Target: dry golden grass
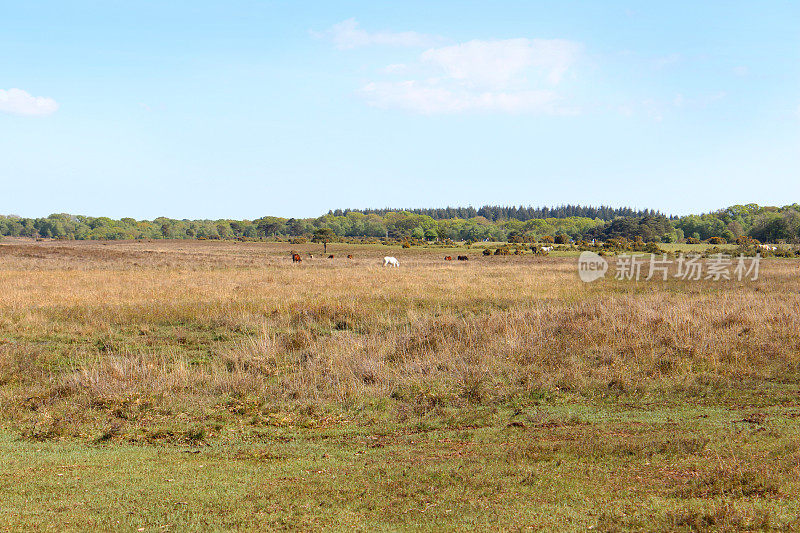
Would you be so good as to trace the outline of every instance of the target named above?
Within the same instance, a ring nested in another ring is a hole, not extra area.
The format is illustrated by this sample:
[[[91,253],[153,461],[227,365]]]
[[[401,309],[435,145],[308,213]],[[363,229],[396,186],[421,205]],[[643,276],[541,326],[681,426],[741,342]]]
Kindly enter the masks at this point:
[[[575,257],[486,257],[471,249],[469,262],[443,262],[443,257],[465,251],[332,245],[332,262],[314,245],[207,242],[82,243],[6,241],[0,245],[0,475],[7,504],[0,507],[0,529],[45,529],[56,522],[77,530],[113,522],[124,528],[229,529],[517,529],[523,526],[551,530],[792,530],[800,525],[800,424],[800,262],[780,259],[765,260],[756,282],[579,282]],[[383,255],[398,256],[400,269],[381,268]],[[291,264],[290,250],[303,254],[303,264]],[[174,445],[193,445],[190,456]]]
[[[141,243],[18,243],[0,246],[0,370],[3,406],[10,419],[30,427],[43,417],[56,416],[67,434],[80,434],[108,423],[104,416],[121,404],[139,401],[170,413],[160,418],[186,418],[208,426],[208,414],[235,396],[290,412],[310,402],[327,405],[390,399],[419,411],[449,405],[508,401],[518,395],[568,393],[587,396],[612,393],[654,394],[666,401],[689,395],[720,395],[737,386],[796,380],[800,363],[800,279],[795,261],[766,260],[758,282],[625,282],[608,280],[585,286],[576,278],[574,258],[484,257],[473,251],[471,262],[444,262],[439,251],[330,246],[337,259],[307,258],[321,246],[180,241]],[[400,257],[400,269],[382,269],[381,257],[388,254]],[[143,427],[153,422],[149,416],[133,423],[130,418],[117,421],[121,427]],[[289,252],[296,249],[305,256],[302,265],[292,265]]]

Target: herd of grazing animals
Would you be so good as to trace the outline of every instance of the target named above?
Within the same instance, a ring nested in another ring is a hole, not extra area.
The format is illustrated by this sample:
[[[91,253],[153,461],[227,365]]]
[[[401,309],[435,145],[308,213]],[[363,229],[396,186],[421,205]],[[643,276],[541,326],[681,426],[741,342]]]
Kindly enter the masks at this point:
[[[383,266],[399,267],[399,262],[395,257],[387,256],[384,260]],[[773,245],[763,244],[758,244],[758,248],[769,251],[777,251],[778,247]],[[292,263],[298,263],[302,262],[301,256],[297,253],[291,251]],[[554,250],[554,246],[544,246],[540,248],[540,252],[548,253]],[[469,261],[469,257],[465,255],[457,255],[457,261]],[[452,261],[453,257],[448,255],[444,257],[444,261]],[[483,255],[491,255],[491,253],[488,249],[483,251]],[[354,259],[353,254],[348,254],[346,259]],[[330,254],[327,258],[332,260],[334,259],[334,255]],[[314,255],[309,253],[308,258],[313,259]]]
[[[293,263],[297,263],[302,262],[302,258],[299,254],[295,252],[291,252],[290,254],[292,258]],[[347,259],[352,259],[355,257],[351,254],[347,254]],[[313,259],[314,255],[310,253],[309,252],[308,257],[309,259]],[[332,259],[331,260],[335,258],[333,254],[328,255],[328,259]]]
[[[399,262],[395,257],[387,256],[384,260],[383,266],[399,267]],[[293,263],[299,263],[303,261],[301,257],[298,253],[292,252],[290,253]],[[466,255],[459,255],[456,257],[458,261],[469,261],[469,257]],[[551,251],[555,248],[552,245],[547,247],[542,247],[541,250],[546,253]],[[444,257],[444,261],[452,261],[453,257],[448,255]],[[774,250],[778,248],[761,245],[762,248]],[[348,254],[346,259],[354,259],[353,254]],[[334,259],[334,255],[330,254],[327,258],[332,260]],[[311,259],[315,258],[313,254],[309,253],[308,256]],[[484,250],[484,255],[487,255],[487,250]]]
[[[384,258],[384,262],[382,266],[399,267],[399,262],[396,257],[388,256]],[[302,258],[298,253],[292,252],[291,255],[293,263],[298,263],[302,262]],[[457,260],[462,261],[467,261],[469,260],[468,256],[464,255],[457,256]],[[446,256],[444,261],[452,261],[452,256]],[[347,254],[347,259],[352,259],[355,257],[351,254]],[[328,256],[328,259],[334,259],[334,255],[332,254]],[[313,254],[308,253],[309,258],[313,259]]]

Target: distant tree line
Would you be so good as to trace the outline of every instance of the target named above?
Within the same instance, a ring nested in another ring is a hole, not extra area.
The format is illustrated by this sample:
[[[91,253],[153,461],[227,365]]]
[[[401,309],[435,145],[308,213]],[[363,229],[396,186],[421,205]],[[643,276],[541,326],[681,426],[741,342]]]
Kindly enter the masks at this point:
[[[534,219],[565,218],[579,217],[609,221],[619,217],[635,217],[660,215],[661,213],[651,210],[636,210],[628,207],[616,208],[605,206],[595,207],[575,205],[565,205],[557,207],[491,206],[487,205],[477,209],[473,207],[421,208],[411,209],[340,209],[329,211],[329,215],[344,216],[351,212],[384,216],[389,213],[401,211],[413,214],[428,216],[435,220],[451,219],[455,218],[468,219],[480,216],[492,221],[516,220],[525,221]]]
[[[686,237],[704,240],[714,237],[720,237],[730,241],[742,236],[749,236],[763,242],[774,242],[782,240],[789,242],[793,242],[800,239],[800,206],[796,203],[782,207],[766,207],[755,204],[737,205],[712,213],[700,215],[691,215],[680,218],[675,224],[676,228],[680,229]]]
[[[800,242],[800,205],[767,207],[749,204],[734,206],[708,214],[669,217],[651,210],[636,211],[621,209],[622,214],[606,220],[611,208],[586,208],[577,206],[548,209],[538,208],[531,212],[550,215],[523,219],[528,214],[520,214],[521,208],[447,208],[443,210],[411,210],[405,211],[363,210],[335,211],[317,218],[299,219],[266,216],[255,220],[179,220],[160,217],[153,220],[117,219],[55,213],[45,218],[24,218],[12,215],[0,216],[0,236],[67,239],[244,239],[313,238],[322,230],[333,238],[361,238],[432,241],[495,241],[534,242],[546,237],[577,240],[624,238],[649,242],[682,242],[687,239],[706,240],[714,238],[732,242],[741,237],[749,237],[764,242]],[[442,217],[449,211],[473,216]],[[569,212],[594,214],[599,216],[565,216]]]

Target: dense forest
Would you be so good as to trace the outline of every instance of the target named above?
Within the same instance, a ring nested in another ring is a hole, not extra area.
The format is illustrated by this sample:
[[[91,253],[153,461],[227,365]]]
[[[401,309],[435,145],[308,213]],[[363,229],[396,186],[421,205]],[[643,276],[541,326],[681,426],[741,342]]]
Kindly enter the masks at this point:
[[[354,237],[426,240],[480,241],[484,240],[533,242],[549,236],[585,240],[623,237],[658,242],[678,242],[716,238],[731,242],[742,236],[751,237],[763,242],[800,242],[800,204],[778,207],[768,207],[749,204],[734,206],[711,213],[678,217],[668,217],[655,211],[567,206],[552,208],[501,207],[426,209],[398,211],[390,210],[337,210],[317,218],[301,219],[266,216],[255,220],[178,220],[160,217],[153,220],[117,219],[55,213],[45,218],[24,218],[12,215],[0,216],[0,236],[15,236],[66,239],[242,239],[311,238],[325,233],[331,238]]]
[[[491,206],[487,205],[477,209],[473,207],[422,208],[408,209],[350,209],[329,211],[328,215],[343,216],[351,212],[384,216],[389,213],[401,211],[418,215],[425,215],[437,220],[451,219],[455,218],[468,219],[476,217],[483,217],[492,221],[515,220],[526,221],[534,219],[563,218],[570,218],[575,217],[597,219],[609,221],[619,217],[630,217],[653,216],[662,214],[652,210],[637,210],[630,208],[614,208],[606,206],[595,207],[575,205],[566,205],[553,208],[549,207],[499,206]]]

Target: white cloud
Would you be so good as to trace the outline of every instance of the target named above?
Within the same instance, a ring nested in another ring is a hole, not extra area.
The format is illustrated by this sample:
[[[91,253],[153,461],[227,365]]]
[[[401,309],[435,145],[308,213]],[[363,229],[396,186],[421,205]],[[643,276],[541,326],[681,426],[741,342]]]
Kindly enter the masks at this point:
[[[7,90],[0,89],[0,112],[17,115],[32,116],[45,116],[50,115],[58,110],[59,105],[54,99],[43,97],[35,97],[20,89],[12,88]]]
[[[717,92],[712,94],[706,97],[705,101],[706,105],[723,99],[726,98],[727,94],[725,91],[719,91]]]
[[[496,111],[512,113],[519,112],[530,112],[546,114],[576,114],[576,110],[560,106],[560,99],[556,93],[550,90],[528,90],[512,92],[496,91],[473,91],[468,89],[441,85],[431,80],[421,82],[411,80],[400,82],[373,82],[362,88],[361,93],[371,105],[381,108],[398,108],[425,114],[446,113],[455,113],[467,111]]]
[[[402,73],[408,70],[408,66],[404,64],[391,64],[381,69],[381,73],[382,72],[386,74],[397,74]]]
[[[625,104],[617,106],[617,111],[622,115],[626,117],[630,117],[634,115],[634,106],[630,104]]]
[[[564,40],[520,39],[488,41],[475,40],[460,44],[429,49],[421,54],[417,63],[412,65],[391,65],[382,70],[385,74],[416,72],[415,78],[402,81],[373,81],[362,88],[360,93],[370,105],[382,108],[398,108],[426,114],[473,111],[493,111],[510,113],[575,114],[577,110],[562,105],[562,99],[554,90],[569,69],[578,61],[582,48],[580,44]]]
[[[557,39],[550,40],[518,38],[514,39],[490,41],[475,40],[451,46],[431,49],[423,53],[421,58],[423,62],[439,66],[450,78],[476,84],[498,87],[507,86],[511,81],[524,75],[531,69],[541,71],[549,83],[554,85],[559,83],[567,71],[576,62],[581,50],[581,45],[570,41]]]
[[[682,56],[677,53],[673,53],[666,56],[660,57],[653,60],[653,63],[656,68],[659,69],[672,65],[676,64],[682,60]]]
[[[690,112],[705,109],[728,96],[723,90],[714,93],[706,94],[685,95],[678,92],[671,100],[660,98],[648,98],[637,101],[626,102],[616,107],[617,111],[622,115],[627,117],[638,115],[650,117],[658,123],[677,112]]]
[[[399,32],[390,32],[386,31],[370,33],[360,28],[358,23],[353,17],[332,26],[329,30],[321,33],[311,32],[316,36],[329,38],[338,49],[349,49],[371,45],[379,45],[405,47],[426,47],[433,46],[442,41],[440,37],[422,34],[413,31]]]
[[[390,78],[367,83],[358,93],[371,105],[383,108],[399,108],[421,113],[454,113],[472,110],[558,114],[573,114],[578,112],[561,104],[562,98],[554,89],[577,62],[584,48],[579,43],[560,39],[539,39],[473,40],[458,44],[442,46],[443,38],[414,32],[367,32],[352,17],[315,36],[329,39],[338,49],[350,49],[372,45],[427,48],[415,61],[387,65],[377,72]],[[399,74],[407,78],[403,81],[396,81]]]

